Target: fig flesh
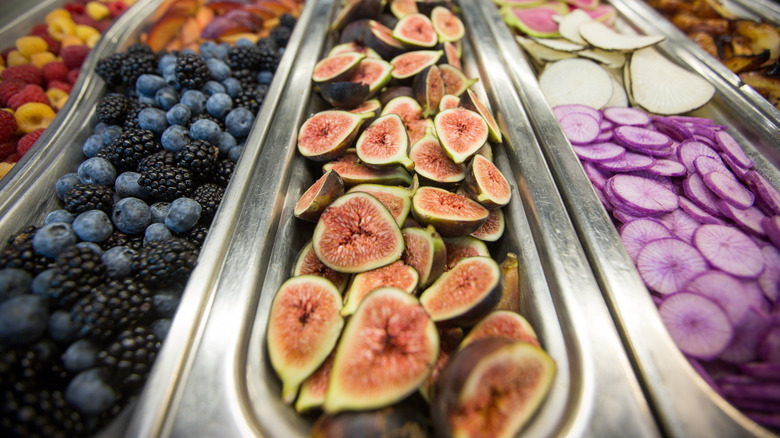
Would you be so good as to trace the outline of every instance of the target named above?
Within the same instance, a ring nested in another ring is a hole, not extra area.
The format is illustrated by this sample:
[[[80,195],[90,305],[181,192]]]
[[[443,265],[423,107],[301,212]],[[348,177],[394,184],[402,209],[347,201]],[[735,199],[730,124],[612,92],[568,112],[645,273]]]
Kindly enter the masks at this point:
[[[504,280],[501,300],[495,310],[506,310],[519,313],[519,265],[517,256],[510,252],[506,256],[500,267],[502,271]]]
[[[436,328],[416,297],[397,288],[380,288],[368,294],[347,324],[338,346],[331,376],[330,384],[323,407],[328,414],[355,409],[372,409],[390,405],[401,400],[416,390],[429,374],[439,352],[439,340]]]
[[[499,208],[490,210],[488,218],[478,229],[471,234],[471,236],[483,241],[494,242],[498,240],[503,234],[505,227],[505,220],[503,211]]]
[[[375,95],[390,79],[393,66],[387,62],[381,59],[365,58],[360,63],[348,80],[354,83],[364,84],[369,87],[368,97]]]
[[[329,51],[327,56],[330,57],[336,55],[350,52],[354,52],[362,54],[369,58],[378,59],[382,59],[374,50],[359,44],[353,41],[350,42],[346,42],[335,46]]]
[[[478,79],[468,79],[460,69],[449,64],[440,64],[439,67],[440,72],[444,85],[444,92],[448,95],[460,96],[472,85],[478,81]],[[457,107],[457,105],[451,107]]]
[[[393,113],[400,116],[406,128],[410,143],[413,144],[425,135],[426,129],[434,127],[430,119],[423,117],[422,112],[422,108],[418,102],[412,97],[400,96],[392,99],[383,107],[382,115]]]
[[[360,184],[350,189],[348,193],[355,192],[361,192],[370,194],[379,200],[388,210],[395,219],[399,227],[404,223],[411,209],[411,200],[412,194],[416,189],[416,185],[413,181],[411,190],[400,186],[392,186],[377,184]]]
[[[304,193],[296,204],[293,213],[295,217],[312,222],[316,222],[320,215],[331,202],[344,194],[344,185],[342,179],[336,172],[331,171],[326,173],[310,187]]]
[[[466,90],[464,94],[461,95],[460,106],[467,109],[475,112],[482,116],[488,126],[489,132],[489,140],[495,143],[502,143],[502,136],[499,127],[492,114],[484,104],[482,103],[474,92],[470,90]]]
[[[334,348],[344,323],[340,314],[341,306],[341,294],[331,282],[321,277],[307,275],[290,278],[282,285],[273,300],[268,323],[267,338],[269,358],[274,369],[282,381],[282,398],[285,403],[292,403],[297,395],[300,384],[317,369]]]
[[[381,107],[381,105],[378,99],[370,99],[351,109],[348,111],[357,114],[370,113],[375,114],[379,114]]]
[[[325,278],[335,285],[339,293],[343,293],[348,283],[350,276],[333,270],[324,265],[317,257],[313,250],[311,241],[304,247],[299,254],[291,276],[313,275]]]
[[[346,273],[360,273],[389,264],[399,259],[404,248],[403,237],[394,218],[381,202],[369,194],[354,191],[339,198],[328,206],[321,216],[315,228],[313,238],[313,249],[318,258],[327,266],[336,271]]]
[[[424,225],[433,225],[440,234],[445,237],[458,237],[467,235],[475,231],[486,221],[489,214],[487,210],[479,204],[465,197],[447,191],[443,189],[432,187],[420,187],[412,198],[412,213],[416,220]]]
[[[424,438],[429,436],[429,420],[425,414],[424,402],[415,403],[411,400],[404,400],[403,402],[377,410],[345,412],[334,415],[323,414],[313,425],[310,438],[340,438],[373,437]]]
[[[443,44],[445,61],[450,65],[462,71],[462,64],[460,58],[460,54],[458,49],[454,43],[450,42],[446,42]]]
[[[394,38],[392,34],[392,30],[377,21],[371,20],[366,27],[364,38],[364,44],[368,47],[372,49],[384,59],[389,59],[396,56],[404,51],[404,47],[402,43]]]
[[[452,356],[437,381],[431,406],[431,413],[436,437],[470,437],[485,436],[505,438],[516,436],[542,402],[549,390],[556,371],[555,362],[540,348],[525,342],[518,342],[505,339],[489,338],[474,342]]]
[[[503,277],[498,265],[492,258],[480,256],[464,258],[450,270],[444,273],[429,287],[420,295],[420,302],[431,317],[437,324],[444,327],[451,326],[467,326],[476,323],[492,310],[498,303],[501,297]]]
[[[462,163],[472,156],[487,142],[489,131],[486,121],[479,114],[463,108],[454,108],[438,113],[434,119],[436,134],[447,154],[455,163]]]
[[[414,91],[412,87],[408,86],[394,86],[386,88],[380,95],[379,98],[383,106],[387,105],[390,101],[397,97],[404,96],[414,98]]]
[[[352,108],[363,103],[369,95],[370,91],[370,87],[365,84],[346,81],[348,82],[330,82],[321,84],[319,88],[320,93],[327,102],[334,107],[340,109],[347,109]]]
[[[393,58],[390,62],[394,67],[392,73],[392,77],[400,81],[408,80],[421,72],[426,68],[435,64],[442,55],[443,51],[427,50],[419,50],[405,53],[404,53]]]
[[[464,348],[467,345],[480,339],[489,338],[502,338],[517,341],[522,341],[527,342],[538,347],[540,346],[537,335],[528,321],[519,314],[511,311],[501,310],[494,310],[472,328],[461,344],[460,348]]]
[[[399,165],[411,170],[414,166],[414,162],[407,155],[409,143],[405,127],[400,117],[396,114],[387,114],[378,118],[362,132],[356,144],[356,152],[360,160],[369,167],[382,168]]]
[[[342,155],[354,140],[363,121],[372,116],[368,114],[353,114],[345,111],[335,110],[326,110],[318,113],[309,118],[300,128],[298,136],[298,150],[305,157],[315,161],[327,161]]]
[[[407,46],[423,48],[433,48],[437,43],[437,34],[431,21],[427,16],[419,13],[414,13],[406,15],[400,19],[393,30],[392,36]]]
[[[327,163],[323,165],[323,171],[326,172],[332,170],[336,171],[342,178],[346,187],[351,187],[360,184],[370,183],[392,185],[408,185],[412,183],[413,179],[403,167],[397,166],[384,169],[377,169],[371,168],[359,162],[357,155],[354,149],[349,149],[340,157],[336,160]]]
[[[460,40],[465,36],[465,28],[461,20],[447,8],[440,6],[436,6],[431,13],[431,19],[432,25],[438,37],[438,42],[452,42]]]
[[[445,266],[445,272],[451,269],[462,259],[468,257],[485,256],[490,258],[490,253],[485,243],[471,236],[464,236],[457,238],[447,238],[443,239],[445,244],[447,258]]]
[[[437,360],[429,376],[420,388],[420,392],[426,400],[430,402],[434,385],[439,375],[447,363],[449,359],[458,349],[464,336],[462,327],[451,327],[449,328],[439,328],[440,350]]]
[[[413,267],[407,266],[403,261],[399,260],[388,265],[369,271],[364,272],[356,275],[346,294],[346,300],[341,311],[342,316],[348,316],[354,313],[366,295],[372,291],[384,287],[392,287],[400,289],[411,294],[417,288],[419,277]]]
[[[345,80],[350,77],[353,72],[357,69],[361,61],[366,55],[354,52],[348,52],[327,57],[321,60],[315,65],[312,79],[315,83],[330,82],[336,82]]]
[[[458,96],[453,95],[449,94],[445,94],[442,98],[439,104],[439,112],[443,111],[447,109],[457,108],[459,104],[459,100]],[[445,87],[446,90],[446,84]]]
[[[390,4],[390,10],[393,15],[400,19],[409,14],[418,13],[415,0],[393,0]]]
[[[335,357],[335,350],[333,350],[323,363],[302,383],[298,397],[295,403],[295,408],[297,412],[306,412],[322,406],[329,384],[332,367]]]
[[[405,249],[401,259],[408,265],[415,269],[419,277],[419,288],[427,287],[443,273],[446,262],[446,248],[441,237],[432,226],[426,228],[416,227],[403,228],[402,232],[405,243]]]
[[[426,117],[437,113],[439,103],[444,93],[444,83],[439,69],[436,65],[432,65],[416,75],[413,84],[416,99],[421,105],[423,109],[423,116]]]
[[[446,187],[451,187],[456,185],[465,179],[466,171],[465,165],[456,163],[448,156],[437,139],[433,134],[431,130],[427,130],[425,135],[413,145],[409,155],[415,166],[415,170],[420,177],[425,181],[437,186]]]
[[[472,198],[484,206],[493,209],[501,207],[508,204],[511,199],[511,188],[506,179],[497,167],[491,162],[482,156],[477,154],[469,165],[466,175],[466,182],[467,188]]]

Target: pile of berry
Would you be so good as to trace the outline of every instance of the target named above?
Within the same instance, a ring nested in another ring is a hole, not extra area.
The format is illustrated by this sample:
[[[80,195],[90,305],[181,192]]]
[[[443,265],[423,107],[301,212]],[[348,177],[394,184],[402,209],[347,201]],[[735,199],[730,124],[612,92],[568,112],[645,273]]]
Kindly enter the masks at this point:
[[[157,54],[144,44],[135,44],[126,51],[98,61],[97,73],[114,89],[97,103],[95,133],[82,145],[85,159],[75,172],[58,178],[55,189],[63,207],[48,214],[41,228],[30,227],[10,238],[0,257],[0,436],[79,436],[91,434],[112,418],[140,391],[175,313],[187,278],[197,261],[199,251],[276,68],[283,48],[270,36],[255,43],[241,39],[234,47],[206,42],[195,52]],[[281,21],[293,27],[295,20],[289,15]]]
[[[0,178],[4,176],[23,155],[29,150],[65,103],[74,84],[78,78],[83,61],[113,20],[123,13],[134,0],[118,0],[110,2],[75,0],[47,14],[45,23],[34,26],[28,36],[17,39],[14,46],[2,51],[0,58],[0,112]]]

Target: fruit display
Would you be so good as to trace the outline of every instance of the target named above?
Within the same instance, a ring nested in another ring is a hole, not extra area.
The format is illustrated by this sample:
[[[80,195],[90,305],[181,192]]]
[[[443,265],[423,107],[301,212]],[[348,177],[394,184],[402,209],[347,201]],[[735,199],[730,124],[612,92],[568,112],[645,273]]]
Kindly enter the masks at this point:
[[[63,3],[62,7],[53,10],[47,14],[43,23],[36,24],[27,35],[16,39],[13,46],[3,47],[0,59],[0,149],[0,178],[4,177],[25,153],[32,147],[66,102],[79,75],[82,63],[105,31],[136,0],[95,1],[76,0]]]
[[[106,85],[107,92],[88,113],[91,133],[77,151],[63,149],[63,153],[84,155],[79,167],[51,182],[61,207],[8,238],[0,256],[0,391],[2,395],[0,428],[3,436],[92,436],[134,401],[143,388],[182,298],[182,293],[215,216],[286,45],[297,17],[285,12],[275,22],[286,30],[254,41],[243,38],[232,44],[205,40],[194,50],[154,52],[148,44],[137,43],[99,60],[93,73]]]

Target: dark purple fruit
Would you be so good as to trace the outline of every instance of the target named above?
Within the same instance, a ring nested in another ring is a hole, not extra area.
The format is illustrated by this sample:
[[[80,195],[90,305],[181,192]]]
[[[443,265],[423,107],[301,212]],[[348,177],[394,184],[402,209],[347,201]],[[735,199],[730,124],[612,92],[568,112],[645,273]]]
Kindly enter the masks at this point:
[[[365,84],[347,81],[343,82],[330,82],[321,84],[319,88],[322,96],[329,104],[338,109],[348,109],[353,108],[361,104],[368,98],[370,91],[369,86]]]
[[[446,247],[441,237],[432,226],[426,228],[416,227],[403,228],[402,232],[406,247],[401,259],[408,265],[414,268],[417,272],[419,276],[419,285],[421,288],[426,287],[438,278],[444,271],[446,260]]]
[[[456,108],[439,112],[434,119],[436,134],[447,154],[457,163],[463,163],[476,153],[487,141],[489,133],[488,125],[478,113],[462,108]]]
[[[487,208],[494,209],[507,205],[511,199],[511,188],[506,179],[497,167],[487,159],[481,155],[477,154],[469,165],[466,175],[466,186],[468,191],[472,198]]]
[[[352,43],[363,44],[363,40],[365,33],[365,29],[368,25],[369,19],[361,19],[350,22],[343,28],[339,36],[339,44]]]
[[[430,375],[420,388],[420,392],[427,401],[430,402],[432,395],[434,385],[440,374],[446,365],[450,358],[458,349],[464,336],[463,329],[459,327],[452,327],[448,328],[438,328],[440,340],[440,353]]]
[[[315,161],[327,161],[342,155],[355,139],[362,123],[368,116],[364,114],[355,114],[344,111],[334,110],[328,110],[315,114],[302,125],[299,131],[297,147],[300,153],[305,157]]]
[[[388,59],[393,57],[403,52],[404,48],[403,44],[394,38],[391,30],[379,22],[371,20],[368,24],[365,31],[364,40],[365,46],[371,48],[383,58]]]
[[[345,296],[346,300],[341,312],[342,316],[348,316],[354,313],[367,294],[376,289],[383,287],[392,287],[400,289],[408,293],[413,293],[418,285],[419,276],[413,267],[406,265],[403,261],[399,260],[388,265],[369,271],[357,274],[354,278]]]
[[[432,65],[424,70],[416,76],[413,83],[413,87],[415,92],[415,97],[421,105],[423,109],[423,116],[427,117],[436,113],[438,109],[439,102],[445,93],[444,83],[439,69],[436,65]]]
[[[327,57],[321,60],[316,64],[312,76],[312,80],[316,83],[346,81],[358,67],[361,61],[366,55],[354,52],[348,52]]]
[[[406,400],[400,403],[377,410],[365,411],[343,412],[336,415],[330,415],[324,414],[318,418],[311,431],[310,438],[343,438],[366,437],[392,437],[421,438],[430,436],[428,429],[429,420],[426,414],[424,406]]]
[[[359,159],[367,166],[380,169],[392,166],[401,165],[408,169],[412,169],[414,164],[407,155],[409,141],[402,119],[396,114],[388,114],[378,118],[362,132],[356,143],[355,148]]]
[[[367,85],[369,89],[368,97],[370,97],[376,94],[391,78],[392,65],[385,61],[380,59],[368,58],[364,58],[360,63],[358,67],[348,79],[351,82]]]
[[[437,34],[431,21],[427,16],[419,13],[414,13],[406,15],[400,19],[394,28],[392,33],[393,37],[402,42],[404,45],[416,48],[431,48],[437,45]]]
[[[331,27],[334,30],[340,30],[349,23],[362,19],[374,19],[378,18],[381,12],[383,5],[382,0],[349,0],[339,12]]]
[[[340,176],[335,172],[330,172],[326,173],[311,186],[306,191],[297,202],[293,212],[296,217],[307,221],[316,222],[321,214],[330,203],[344,194],[344,185]]]
[[[412,213],[416,220],[424,225],[433,225],[440,234],[445,237],[458,237],[467,235],[473,232],[486,221],[489,213],[484,207],[469,199],[442,189],[431,187],[420,187],[412,198]]]
[[[427,16],[431,16],[433,9],[440,6],[452,9],[452,2],[448,0],[416,0],[416,7],[419,12]]]
[[[379,96],[380,103],[384,106],[389,102],[395,98],[400,96],[404,96],[414,98],[414,89],[409,86],[393,86],[384,90]]]

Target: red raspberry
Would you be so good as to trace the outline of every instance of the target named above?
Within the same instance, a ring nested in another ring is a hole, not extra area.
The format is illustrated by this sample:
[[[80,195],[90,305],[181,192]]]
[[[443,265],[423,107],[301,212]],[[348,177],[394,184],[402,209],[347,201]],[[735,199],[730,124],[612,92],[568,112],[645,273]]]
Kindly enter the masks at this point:
[[[107,5],[112,17],[116,18],[122,14],[128,7],[124,2],[120,1],[114,1]]]
[[[47,33],[39,36],[45,40],[48,46],[48,51],[54,54],[55,56],[59,54],[61,48],[61,44],[50,35]]]
[[[19,65],[17,66],[9,67],[3,70],[0,76],[3,80],[8,80],[15,79],[20,80],[28,84],[43,85],[44,79],[40,69],[32,65]]]
[[[17,163],[20,158],[20,154],[19,156],[18,152],[14,152],[9,155],[2,161],[10,163]]]
[[[67,78],[67,82],[68,82],[72,85],[76,82],[80,73],[80,69],[73,69],[68,72]]]
[[[8,100],[8,106],[15,111],[17,108],[26,103],[35,102],[51,105],[49,100],[44,91],[39,85],[28,84],[23,89],[12,96]]]
[[[18,137],[14,136],[4,141],[0,142],[0,161],[5,161],[8,156],[16,153],[16,150],[18,141]]]
[[[65,81],[55,80],[54,80],[48,83],[48,89],[55,88],[61,89],[62,90],[68,93],[72,90],[72,85]]]
[[[67,79],[67,75],[69,71],[68,67],[62,62],[49,62],[42,67],[42,73],[47,83],[48,83],[54,80],[58,80],[63,81]]]
[[[30,33],[30,35],[41,36],[47,34],[48,34],[48,25],[44,23],[40,23],[42,24],[36,24],[32,29]]]
[[[0,54],[6,62],[5,64],[7,65],[7,62],[8,54],[12,51],[17,49],[15,47],[11,47],[3,50]]]
[[[73,15],[74,14],[84,14],[85,10],[85,9],[84,5],[76,3],[71,2],[64,4],[64,9],[65,9]]]
[[[5,80],[0,82],[0,106],[7,107],[7,103],[9,98],[24,88],[26,84],[22,81],[13,79],[11,80]]]
[[[106,19],[99,21],[96,26],[96,29],[102,34],[104,34],[112,24],[114,22],[110,19]]]
[[[17,146],[17,152],[21,158],[28,150],[29,150],[42,134],[46,130],[43,128],[41,128],[27,134],[20,139]]]
[[[70,69],[79,68],[88,54],[90,50],[88,46],[82,45],[74,45],[60,49],[60,55],[64,62]]]
[[[6,111],[0,111],[0,142],[5,141],[14,136],[14,134],[17,130],[17,126],[15,118],[12,114]]]
[[[75,23],[81,25],[86,25],[95,28],[97,28],[98,21],[97,21],[88,15],[84,14],[83,15],[79,14],[80,15],[73,15],[72,18]]]

